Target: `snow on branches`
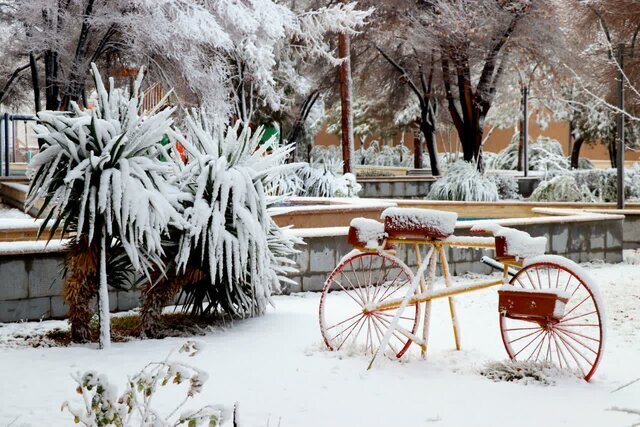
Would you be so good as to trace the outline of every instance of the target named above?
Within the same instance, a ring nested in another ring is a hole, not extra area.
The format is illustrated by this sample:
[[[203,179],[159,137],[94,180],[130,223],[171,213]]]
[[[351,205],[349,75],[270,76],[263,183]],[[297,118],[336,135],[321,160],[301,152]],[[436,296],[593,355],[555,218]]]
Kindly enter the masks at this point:
[[[235,416],[235,412],[220,405],[208,405],[196,410],[183,410],[186,403],[202,391],[204,384],[208,379],[207,373],[184,362],[171,360],[172,353],[163,361],[149,363],[139,372],[127,379],[125,390],[119,395],[116,388],[105,375],[90,370],[82,374],[78,373],[72,377],[78,385],[75,391],[82,396],[83,406],[74,406],[68,401],[63,402],[62,409],[68,411],[74,418],[74,422],[88,427],[145,425],[162,427],[177,426],[219,426]],[[153,403],[157,398],[160,388],[169,385],[180,386],[187,383],[186,396],[173,407],[166,407]],[[195,341],[186,341],[179,351],[190,357],[196,356],[202,345]]]
[[[175,132],[171,134],[184,145],[191,159],[180,173],[179,180],[182,189],[191,194],[183,218],[190,226],[181,236],[176,260],[177,268],[184,270],[195,262],[206,270],[216,298],[210,299],[214,309],[222,308],[229,314],[242,317],[262,314],[270,300],[271,292],[278,289],[292,262],[285,257],[294,253],[294,241],[285,237],[269,216],[265,189],[280,174],[298,165],[286,165],[285,160],[294,146],[278,146],[275,137],[260,145],[262,131],[253,133],[249,127],[241,127],[240,121],[233,127],[211,124],[204,118],[188,117],[186,121],[189,138]]]
[[[27,206],[32,208],[39,199],[46,200],[42,210],[51,208],[42,226],[43,231],[55,217],[54,230],[62,223],[62,230],[86,234],[91,242],[101,233],[100,227],[104,227],[107,234],[116,237],[122,244],[134,267],[146,271],[154,265],[162,265],[161,235],[171,221],[179,221],[179,215],[176,209],[178,197],[176,190],[166,181],[172,170],[169,164],[161,162],[159,157],[163,154],[159,142],[172,124],[172,109],[166,109],[152,116],[144,118],[138,116],[139,90],[142,73],[137,79],[133,94],[127,96],[121,89],[115,89],[112,81],[107,92],[95,65],[93,71],[98,97],[98,104],[94,110],[83,110],[74,105],[74,115],[55,112],[43,112],[38,115],[39,123],[34,130],[44,143],[40,153],[34,157],[30,165],[31,181]]]
[[[55,231],[76,232],[75,242],[100,256],[98,260],[90,260],[94,273],[99,273],[100,337],[100,347],[109,347],[110,343],[106,252],[114,247],[124,252],[134,269],[147,274],[154,268],[162,270],[163,262],[162,236],[171,222],[178,223],[182,219],[178,211],[179,194],[168,178],[173,169],[170,164],[161,162],[159,158],[164,153],[159,143],[172,123],[172,109],[167,109],[145,118],[138,116],[139,91],[142,74],[137,78],[132,95],[115,88],[112,79],[107,92],[97,69],[93,64],[94,81],[98,96],[97,105],[93,110],[81,109],[73,103],[73,113],[45,112],[39,113],[35,131],[42,142],[41,152],[32,159],[29,171],[31,179],[27,200],[28,209],[43,200],[38,216],[46,214],[40,232],[51,226],[50,240]],[[70,260],[67,265],[77,266],[88,263]],[[77,296],[80,291],[67,289],[64,293]],[[89,283],[84,292],[91,292],[96,283]],[[69,280],[65,287],[79,284]],[[92,295],[84,295],[87,305]],[[80,284],[86,282],[88,278],[81,278]]]

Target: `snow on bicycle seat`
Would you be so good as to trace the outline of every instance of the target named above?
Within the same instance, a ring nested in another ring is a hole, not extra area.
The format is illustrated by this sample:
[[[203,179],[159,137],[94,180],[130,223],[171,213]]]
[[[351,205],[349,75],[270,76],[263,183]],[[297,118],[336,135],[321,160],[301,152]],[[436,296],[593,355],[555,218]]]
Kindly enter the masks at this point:
[[[473,226],[470,231],[476,233],[480,232],[493,234],[495,238],[496,250],[496,258],[517,258],[515,259],[528,258],[545,254],[547,241],[547,237],[532,237],[529,233],[511,228],[501,226],[495,223],[486,223]]]
[[[381,244],[386,236],[384,226],[381,222],[371,219],[359,217],[360,218],[355,218],[351,221],[348,236],[348,243],[355,247],[378,248]]]
[[[422,238],[443,239],[453,234],[457,219],[457,214],[454,212],[450,212],[427,209],[415,208],[404,208],[392,207],[384,210],[381,217],[384,221],[384,229],[390,238]]]

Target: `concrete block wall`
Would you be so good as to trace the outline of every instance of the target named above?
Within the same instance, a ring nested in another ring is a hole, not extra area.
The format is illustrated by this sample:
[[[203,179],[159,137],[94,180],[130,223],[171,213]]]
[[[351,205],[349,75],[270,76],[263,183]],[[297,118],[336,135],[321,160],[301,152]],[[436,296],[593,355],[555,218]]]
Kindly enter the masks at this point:
[[[617,263],[622,261],[623,240],[623,220],[609,220],[603,221],[574,222],[520,225],[513,227],[529,233],[534,237],[547,236],[547,253],[564,256],[576,262],[603,260],[609,263]],[[289,288],[289,292],[312,291],[320,291],[326,279],[337,265],[340,259],[353,249],[347,244],[346,235],[338,236],[305,238],[305,245],[298,248],[301,252],[296,256],[299,272],[291,277],[298,284]],[[469,272],[485,274],[491,272],[490,268],[479,261],[483,255],[494,257],[494,250],[450,248],[445,251],[452,275],[461,275]],[[399,248],[397,256],[414,270],[417,266],[412,246],[404,245]],[[456,234],[460,235],[469,234],[459,229]]]
[[[640,215],[625,215],[625,218],[623,226],[623,243],[624,249],[636,249],[640,248]]]
[[[55,253],[8,255],[0,256],[0,322],[9,322],[23,320],[33,320],[57,318],[66,318],[68,308],[61,295],[64,280],[62,276],[62,268],[64,260],[64,253]],[[112,311],[123,311],[132,309],[139,305],[138,293],[110,290],[110,307]]]
[[[61,296],[63,281],[61,270],[65,253],[54,252],[42,254],[0,255],[0,322],[57,318],[64,318],[68,310]],[[626,230],[622,220],[599,221],[524,225],[514,227],[528,232],[534,236],[548,236],[547,253],[565,256],[577,262],[604,260],[609,263],[621,262]],[[299,246],[300,253],[296,255],[299,271],[290,277],[297,283],[289,288],[289,292],[319,291],[342,257],[353,249],[347,244],[346,235],[305,238],[306,245]],[[491,269],[478,261],[484,255],[492,256],[494,251],[467,249],[447,248],[446,254],[452,273],[458,275],[469,272],[488,273]],[[139,294],[135,292],[126,292],[111,290],[110,295],[110,307],[112,311],[123,311],[139,306]],[[416,268],[416,258],[410,246],[401,246],[396,254],[412,268]],[[464,235],[463,229],[456,234]]]
[[[395,179],[393,180],[382,178],[376,179],[368,179],[360,180],[359,183],[362,187],[359,196],[363,198],[407,199],[425,199],[435,181],[435,178],[422,178],[399,180]],[[523,197],[529,197],[538,185],[541,180],[537,177],[517,177],[519,192]]]

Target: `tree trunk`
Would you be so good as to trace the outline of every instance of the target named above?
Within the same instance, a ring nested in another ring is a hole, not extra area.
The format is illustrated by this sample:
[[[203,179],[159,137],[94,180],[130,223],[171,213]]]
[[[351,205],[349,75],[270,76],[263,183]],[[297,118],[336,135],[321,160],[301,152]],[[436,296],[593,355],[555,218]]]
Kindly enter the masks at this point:
[[[89,35],[91,28],[89,19],[92,15],[93,11],[93,7],[95,0],[88,0],[84,13],[84,17],[79,36],[73,61],[71,67],[71,71],[65,85],[65,91],[61,109],[65,110],[69,109],[71,101],[80,101],[86,75],[86,67],[83,63],[84,58],[88,44]]]
[[[100,264],[99,269],[99,276],[100,280],[99,289],[99,296],[98,294],[100,328],[99,333],[99,348],[107,350],[111,348],[111,336],[109,302],[106,261],[106,227],[103,225],[101,232]]]
[[[65,265],[68,272],[62,293],[65,302],[69,308],[68,317],[71,329],[71,337],[73,342],[81,343],[86,342],[90,339],[90,332],[89,325],[92,315],[91,302],[97,292],[98,273],[97,263],[98,251],[95,245],[91,245],[86,236],[79,236],[71,239],[65,261]]]
[[[34,110],[36,114],[41,110],[40,91],[39,78],[38,74],[37,61],[35,54],[31,51],[29,56],[31,72],[32,85],[34,96]]]
[[[524,123],[521,118],[518,123],[519,134],[518,137],[518,151],[517,164],[516,171],[523,171],[524,155],[524,133],[523,131]]]
[[[340,86],[341,108],[341,135],[343,162],[343,173],[354,173],[353,162],[353,152],[354,148],[353,133],[352,94],[352,83],[350,53],[350,37],[346,34],[342,32],[339,36],[339,56],[343,61],[340,66]]]
[[[47,110],[54,111],[59,109],[58,63],[58,56],[56,52],[49,50],[44,53],[45,71],[45,107]]]
[[[414,146],[414,169],[423,169],[422,146],[422,142],[421,137],[419,132],[414,132],[414,136],[413,140]]]
[[[580,138],[576,138],[574,142],[572,147],[570,165],[572,169],[578,169],[579,165],[579,160],[580,152],[583,142],[584,144],[584,138],[582,137],[578,137]]]
[[[430,165],[432,175],[436,176],[440,176],[437,153],[435,144],[436,142],[436,129],[427,122],[421,120],[420,124],[421,130],[425,140],[425,144],[429,155]]]
[[[617,168],[617,142],[615,138],[611,139],[613,140],[607,141],[607,143],[608,153],[610,158],[611,166],[613,169]]]

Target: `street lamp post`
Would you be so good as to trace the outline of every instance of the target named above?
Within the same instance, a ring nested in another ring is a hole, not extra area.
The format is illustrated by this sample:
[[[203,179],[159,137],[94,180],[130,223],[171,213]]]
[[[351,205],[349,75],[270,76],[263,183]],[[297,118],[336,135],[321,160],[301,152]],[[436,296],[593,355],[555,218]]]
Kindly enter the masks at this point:
[[[522,131],[523,143],[523,151],[522,166],[524,173],[524,177],[528,177],[528,86],[524,83],[521,90],[522,91],[523,113],[523,127]]]
[[[624,49],[624,44],[620,44],[618,47],[617,57],[618,67],[618,104],[617,137],[617,157],[616,161],[617,165],[617,209],[624,209],[625,204],[624,195],[624,151],[625,147],[624,140],[624,75],[623,67]]]

